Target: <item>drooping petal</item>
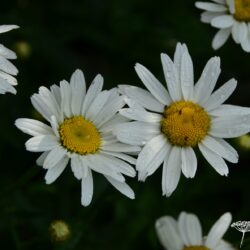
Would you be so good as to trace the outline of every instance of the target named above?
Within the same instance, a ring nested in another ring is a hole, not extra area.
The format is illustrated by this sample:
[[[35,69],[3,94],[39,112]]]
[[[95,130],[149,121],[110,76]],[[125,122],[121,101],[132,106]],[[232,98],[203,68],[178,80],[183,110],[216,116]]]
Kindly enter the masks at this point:
[[[181,172],[181,148],[174,146],[173,146],[171,150],[169,155],[164,161],[163,167],[162,182],[162,189],[163,195],[170,196],[177,186],[180,178]]]
[[[223,161],[222,157],[212,151],[206,146],[202,143],[199,143],[199,148],[204,157],[208,162],[220,175],[224,175],[227,176],[229,171],[228,172],[228,167],[224,160]]]
[[[83,206],[87,206],[91,203],[93,195],[93,181],[92,172],[88,167],[88,170],[87,174],[83,179],[82,177],[81,186],[81,203]]]
[[[190,147],[183,147],[181,150],[181,159],[182,165],[181,163],[182,173],[183,173],[185,177],[189,178],[193,178],[195,175],[197,168],[197,159],[193,149]]]
[[[46,174],[45,177],[46,184],[50,184],[52,183],[59,177],[66,167],[69,160],[69,158],[68,157],[64,157],[61,161],[56,164],[53,168],[48,169]]]
[[[116,180],[111,177],[107,176],[105,176],[108,181],[119,191],[126,196],[131,199],[134,199],[135,197],[134,191],[124,182],[120,182]]]

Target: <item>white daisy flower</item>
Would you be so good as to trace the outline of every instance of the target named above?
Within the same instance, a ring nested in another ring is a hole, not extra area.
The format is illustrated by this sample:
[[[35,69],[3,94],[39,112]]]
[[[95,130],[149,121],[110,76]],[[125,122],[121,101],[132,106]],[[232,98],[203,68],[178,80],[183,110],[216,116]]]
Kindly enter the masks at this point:
[[[109,91],[102,91],[103,83],[103,79],[101,75],[97,75],[93,81],[87,92],[84,76],[81,70],[76,70],[73,74],[69,83],[64,80],[60,82],[60,86],[52,85],[50,90],[45,87],[39,87],[39,93],[31,96],[31,101],[34,107],[50,124],[50,126],[36,120],[23,118],[16,120],[15,124],[19,129],[33,137],[26,142],[26,150],[33,152],[43,152],[37,161],[37,164],[43,166],[47,171],[45,178],[47,184],[54,182],[65,169],[69,161],[74,175],[77,179],[81,180],[82,186],[82,194],[81,203],[85,206],[89,205],[92,199],[93,191],[93,187],[92,170],[104,175],[107,180],[117,189],[122,193],[130,198],[134,199],[134,193],[130,187],[126,184],[123,174],[131,177],[135,177],[135,170],[128,163],[135,164],[135,159],[125,153],[134,153],[139,151],[140,147],[136,146],[132,146],[119,142],[111,132],[119,123],[124,122],[124,118],[116,112],[124,106],[124,98],[118,94],[116,88]]]
[[[231,223],[232,217],[230,213],[226,213],[221,216],[215,223],[210,230],[207,236],[203,237],[202,228],[199,220],[197,216],[193,214],[189,214],[183,211],[179,216],[177,222],[172,216],[166,216],[159,218],[156,222],[156,230],[160,241],[165,249],[170,250],[234,250],[235,248],[229,243],[223,240],[222,238]]]
[[[238,153],[223,138],[237,137],[250,131],[250,109],[238,106],[222,104],[235,90],[237,83],[235,79],[231,79],[213,93],[215,85],[220,73],[220,59],[216,57],[209,59],[198,81],[194,86],[193,62],[185,45],[178,44],[174,56],[174,62],[165,54],[161,54],[161,58],[168,91],[155,77],[150,71],[140,64],[136,63],[135,70],[149,92],[138,87],[127,85],[120,85],[120,89],[127,97],[126,101],[129,107],[120,110],[120,114],[135,121],[120,124],[114,132],[120,141],[133,145],[143,146],[137,160],[136,167],[139,173],[139,180],[143,181],[157,170],[163,162],[162,187],[163,195],[169,196],[176,189],[182,171],[186,178],[194,178],[197,167],[197,159],[193,148],[198,147],[205,158],[220,175],[228,175],[228,167],[223,159],[236,164],[238,160]]]
[[[205,23],[210,23],[214,27],[219,29],[219,30],[214,37],[212,43],[212,48],[216,49],[220,48],[227,40],[232,33],[233,40],[238,44],[241,44],[242,49],[247,52],[250,52],[250,0],[212,0],[212,2],[195,2],[196,7],[205,10],[201,16],[201,21]]]
[[[17,86],[17,81],[15,77],[12,77],[17,75],[18,71],[17,68],[7,59],[15,59],[17,58],[15,52],[5,47],[4,45],[0,44],[0,94],[6,94],[4,93],[9,92],[15,94],[16,94],[16,90],[13,86]],[[8,32],[9,31],[13,29],[20,28],[16,25],[0,25],[0,33]]]

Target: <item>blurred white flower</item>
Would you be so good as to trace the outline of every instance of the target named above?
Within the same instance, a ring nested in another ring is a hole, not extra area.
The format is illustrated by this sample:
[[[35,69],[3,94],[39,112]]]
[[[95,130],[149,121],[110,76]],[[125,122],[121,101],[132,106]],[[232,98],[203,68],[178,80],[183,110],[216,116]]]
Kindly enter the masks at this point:
[[[6,94],[4,93],[9,92],[15,94],[16,94],[16,90],[13,86],[17,86],[17,81],[15,77],[12,77],[17,75],[18,71],[17,68],[7,59],[16,59],[16,53],[11,50],[5,47],[4,45],[0,44],[0,94]],[[16,25],[0,25],[0,33],[8,32],[9,31],[13,29],[20,28]]]
[[[227,40],[232,33],[233,40],[237,43],[241,45],[242,49],[247,52],[250,52],[250,0],[212,0],[212,2],[196,2],[196,7],[200,9],[205,10],[201,16],[201,21],[205,23],[210,23],[214,27],[219,29],[219,30],[214,37],[212,43],[212,48],[216,49],[220,48]]]
[[[118,125],[114,133],[120,141],[133,145],[143,146],[137,160],[136,167],[139,173],[139,180],[143,181],[157,170],[163,162],[162,187],[163,195],[170,196],[177,186],[182,172],[187,178],[194,178],[197,168],[197,159],[194,150],[197,146],[205,158],[219,174],[227,176],[229,171],[224,159],[234,163],[238,163],[238,155],[235,149],[226,142],[223,138],[237,137],[250,131],[250,109],[232,105],[223,104],[235,90],[237,83],[235,79],[231,79],[213,93],[218,78],[221,71],[220,66],[220,58],[216,57],[211,58],[207,63],[198,81],[194,86],[194,79],[193,64],[186,45],[177,44],[173,62],[167,54],[160,54],[168,90],[161,84],[149,70],[140,64],[136,64],[135,69],[143,83],[149,91],[129,85],[120,85],[120,92],[127,96],[126,101],[129,107],[121,109],[120,114],[135,121]]]
[[[76,70],[73,74],[69,83],[65,80],[60,82],[60,86],[55,85],[51,86],[50,90],[45,87],[40,87],[38,94],[34,94],[31,98],[32,103],[35,108],[50,124],[49,126],[37,120],[21,118],[16,120],[16,125],[19,129],[33,137],[26,142],[26,150],[34,152],[43,152],[41,156],[37,159],[37,164],[43,166],[47,171],[45,178],[47,184],[54,182],[65,169],[69,161],[75,177],[81,181],[82,185],[82,196],[81,201],[84,206],[89,205],[92,199],[93,191],[93,187],[92,170],[104,175],[107,180],[119,191],[130,198],[134,198],[134,193],[130,187],[126,184],[123,174],[131,177],[135,177],[135,170],[128,163],[135,164],[135,159],[127,154],[138,152],[141,148],[137,146],[132,146],[119,142],[111,132],[119,124],[128,120],[116,112],[124,106],[124,98],[118,94],[116,88],[109,91],[102,91],[103,83],[103,79],[101,75],[97,75],[93,81],[87,92],[84,76],[81,70]]]
[[[234,250],[233,246],[229,243],[223,240],[222,238],[231,223],[232,217],[230,213],[226,213],[221,216],[215,223],[210,230],[207,236],[203,237],[202,227],[198,218],[196,215],[183,212],[179,216],[177,222],[172,216],[166,216],[159,218],[156,222],[156,230],[160,241],[165,249],[170,250]]]

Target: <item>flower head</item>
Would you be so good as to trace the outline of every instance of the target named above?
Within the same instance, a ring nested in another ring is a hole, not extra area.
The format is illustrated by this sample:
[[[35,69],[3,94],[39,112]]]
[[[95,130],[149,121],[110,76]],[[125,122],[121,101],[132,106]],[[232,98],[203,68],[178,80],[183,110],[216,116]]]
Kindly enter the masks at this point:
[[[17,85],[17,80],[13,76],[17,75],[18,71],[16,67],[8,60],[11,59],[16,59],[16,53],[12,51],[4,46],[5,45],[0,44],[0,94],[6,94],[4,93],[9,92],[15,94],[16,94],[16,90],[13,86]],[[13,29],[20,28],[16,25],[0,25],[0,33],[8,32],[9,31]]]
[[[128,163],[134,164],[136,159],[126,154],[138,152],[140,148],[119,142],[111,132],[116,126],[127,119],[116,113],[124,106],[124,98],[118,94],[116,88],[109,91],[102,91],[103,83],[103,78],[98,74],[87,91],[84,76],[81,70],[76,70],[73,74],[69,83],[65,80],[60,82],[60,86],[54,85],[49,89],[40,86],[38,94],[34,94],[31,98],[32,103],[35,108],[47,121],[49,125],[36,120],[31,119],[21,118],[16,120],[16,125],[19,129],[33,137],[26,142],[26,150],[34,152],[43,152],[37,161],[37,164],[43,166],[47,171],[45,178],[47,184],[54,182],[64,170],[70,161],[71,168],[75,177],[82,181],[82,203],[85,207],[91,202],[93,193],[93,186],[92,171],[103,174],[108,181],[117,189],[122,193],[130,198],[134,198],[134,194],[130,187],[126,184],[123,174],[131,177],[135,177],[135,170]]]
[[[205,23],[210,23],[214,27],[219,29],[214,38],[212,42],[212,48],[216,49],[220,48],[227,40],[232,33],[233,40],[237,43],[241,45],[242,49],[247,52],[250,52],[250,0],[212,0],[212,2],[196,2],[196,7],[204,10],[201,16],[201,21]]]
[[[232,245],[222,239],[230,224],[232,217],[230,213],[226,213],[221,216],[215,223],[210,230],[207,236],[203,237],[202,228],[199,220],[197,216],[193,214],[182,212],[179,216],[177,222],[173,217],[169,216],[165,216],[160,218],[156,221],[156,230],[159,238],[161,242],[165,249],[169,250],[173,249],[178,250],[217,250],[221,249],[228,250],[232,250],[234,249]]]
[[[176,188],[180,178],[181,172],[188,178],[194,178],[197,167],[197,159],[193,149],[198,147],[203,155],[210,164],[220,175],[228,175],[228,167],[223,159],[236,164],[238,160],[238,155],[235,149],[222,138],[230,138],[240,136],[250,130],[250,109],[232,105],[223,104],[235,90],[237,83],[233,78],[212,93],[220,73],[220,59],[216,57],[209,59],[197,83],[194,85],[193,63],[186,46],[178,43],[175,53],[173,62],[167,54],[161,54],[161,58],[168,91],[155,77],[150,71],[140,64],[136,64],[135,69],[139,77],[148,90],[128,85],[121,85],[120,90],[126,97],[125,99],[129,107],[121,109],[120,114],[135,121],[121,124],[116,128],[115,133],[118,139],[128,144],[143,146],[137,160],[136,167],[139,173],[139,180],[143,181],[157,170],[163,162],[162,187],[163,195],[169,196]]]

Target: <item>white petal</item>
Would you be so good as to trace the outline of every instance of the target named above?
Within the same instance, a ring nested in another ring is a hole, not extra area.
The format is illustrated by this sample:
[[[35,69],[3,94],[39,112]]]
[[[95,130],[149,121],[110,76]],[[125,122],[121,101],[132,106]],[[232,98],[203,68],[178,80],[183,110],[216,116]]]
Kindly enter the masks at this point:
[[[4,46],[5,45],[0,44],[0,55],[6,58],[7,59],[15,59],[17,58],[16,53],[9,49]]]
[[[223,5],[213,3],[203,2],[197,2],[196,1],[195,6],[198,8],[209,11],[218,12],[226,11],[228,9]]]
[[[235,1],[233,0],[226,0],[226,2],[229,7],[230,13],[233,14],[235,13]]]
[[[108,176],[105,176],[110,183],[119,191],[126,196],[131,199],[134,199],[135,197],[134,191],[125,183],[124,182],[120,182]]]
[[[59,126],[58,121],[57,121],[55,116],[51,116],[51,117],[50,121],[51,127],[55,135],[59,138],[60,138],[60,135],[58,130]]]
[[[0,70],[0,77],[4,79],[9,83],[14,86],[15,86],[19,83],[17,83],[17,79],[14,77],[4,72],[1,72]]]
[[[171,217],[169,216],[165,216],[163,217],[162,217],[157,220],[155,225],[157,234],[159,238],[160,242],[161,242],[165,249],[174,250],[179,250],[183,248],[183,244],[178,230],[176,221]]]
[[[189,178],[193,178],[195,175],[197,168],[197,159],[193,149],[190,147],[183,147],[181,150],[181,156],[182,162],[181,169],[182,167],[182,172],[185,176],[185,177]]]
[[[204,144],[200,143],[198,144],[199,148],[204,157],[215,170],[221,175],[223,175],[227,176],[229,171],[228,172],[228,168],[224,160],[218,155],[205,146]]]
[[[140,121],[145,122],[155,123],[159,123],[162,119],[162,115],[146,111],[145,109],[134,100],[133,100],[126,97],[124,99],[129,108],[124,108],[119,111],[120,114],[128,118],[128,119]]]
[[[105,157],[99,154],[94,154],[96,155],[88,155],[87,159],[88,163],[88,166],[93,170],[101,174],[110,176],[118,181],[123,182],[125,181],[125,179],[118,170],[114,170],[114,167],[108,163],[111,163],[106,161],[105,162]]]
[[[201,21],[205,23],[210,23],[212,20],[213,19],[216,17],[220,16],[222,13],[220,12],[216,12],[204,11],[201,15]]]
[[[27,150],[33,152],[39,152],[48,151],[52,149],[53,148],[58,145],[58,138],[52,135],[39,135],[41,136],[37,136],[33,137],[26,142],[25,145]]]
[[[148,142],[146,144],[143,148],[139,155],[137,160],[136,169],[139,171],[144,171],[152,161],[155,157],[161,148],[163,148],[167,143],[166,138],[164,137],[165,136],[161,134],[153,138]]]
[[[212,120],[211,128],[209,134],[215,137],[224,138],[232,138],[240,136],[245,134],[249,132],[250,130],[249,124],[250,122],[250,117],[249,115],[245,115],[243,116],[224,116],[216,118]]]
[[[85,163],[84,165],[84,161],[81,160],[81,156],[77,155],[75,155],[75,156],[71,158],[71,168],[74,175],[78,180],[83,179],[81,178],[86,177],[86,175],[88,172],[88,167]]]
[[[241,42],[241,46],[244,51],[249,52],[250,52],[250,33],[249,30],[245,38],[245,40],[244,38]]]
[[[4,33],[14,29],[16,29],[20,27],[16,25],[0,25],[0,33]]]
[[[170,95],[173,101],[176,101],[182,99],[182,95],[180,82],[177,70],[174,64],[168,55],[162,53],[161,56],[162,65],[163,65],[164,74],[168,89]]]
[[[182,57],[183,53],[188,51],[186,44],[182,44],[178,42],[176,48],[174,55],[174,64],[177,71],[179,80],[180,80],[181,65]]]
[[[106,151],[121,152],[136,152],[140,151],[140,147],[136,146],[132,146],[125,144],[117,142],[118,143],[108,144],[110,145],[105,145],[101,148]]]
[[[225,4],[225,0],[211,0],[213,1],[220,4]]]
[[[10,82],[5,79],[1,77],[0,78],[0,92],[1,94],[5,94],[7,92],[14,94],[16,94],[17,91],[16,90],[11,84]]]
[[[216,154],[217,154],[223,158],[233,163],[237,163],[238,161],[238,157],[230,150],[228,150],[228,147],[225,147],[223,141],[221,144],[221,139],[217,138],[216,139],[212,137],[208,136],[206,136],[206,137],[202,142],[204,145]]]
[[[166,105],[170,104],[172,100],[171,99],[167,91],[162,85],[149,70],[142,65],[137,63],[135,66],[135,69],[139,77],[144,84],[147,88],[158,101],[165,105]]]
[[[60,82],[61,100],[61,105],[63,112],[67,118],[72,116],[71,107],[71,99],[73,98],[71,92],[71,88],[68,82],[64,80]]]
[[[238,106],[234,105],[224,104],[222,105],[221,105],[217,108],[209,112],[210,115],[217,116],[226,116],[245,115],[249,115],[250,113],[250,108]]]
[[[50,151],[46,151],[44,152],[37,158],[36,163],[38,166],[43,166],[44,160],[45,160],[47,156]]]
[[[197,216],[193,214],[188,214],[184,212],[182,212],[179,217],[178,220],[178,226],[182,239],[186,246],[198,246],[202,245],[202,231],[201,226],[199,220]]]
[[[145,181],[147,177],[153,174],[159,167],[163,162],[166,157],[169,153],[170,149],[170,145],[166,143],[165,143],[158,151],[153,154],[151,154],[151,157],[145,165],[141,171],[139,169],[138,178],[139,180],[144,181]],[[140,155],[140,153],[138,158],[139,160]]]
[[[124,123],[119,125],[114,132],[114,133],[117,137],[119,141],[132,145],[143,145],[157,135],[160,134],[160,129],[159,124],[150,123],[142,122],[130,122],[128,123]]]
[[[103,151],[102,153],[104,154],[113,156],[128,162],[131,164],[135,165],[136,163],[136,159],[131,156],[127,155],[128,154],[113,152]]]
[[[50,127],[43,123],[39,121],[32,119],[22,118],[20,118],[15,121],[15,126],[23,132],[32,136],[47,135],[52,135],[53,133],[52,129]]]
[[[87,92],[83,103],[82,110],[82,115],[84,116],[86,113],[91,104],[96,97],[101,91],[103,86],[103,78],[102,76],[98,74],[94,79],[89,88]]]
[[[45,169],[49,169],[55,166],[58,162],[62,160],[62,159],[66,154],[66,150],[59,145],[57,146],[56,146],[50,151],[45,160],[43,164],[43,166]]]
[[[105,104],[110,96],[110,91],[102,91],[102,92],[98,94],[92,103],[89,108],[86,112],[86,113],[85,117],[90,120],[92,121],[96,120],[99,113],[104,107],[106,108]]]
[[[111,119],[104,124],[103,124],[101,128],[99,128],[99,131],[102,132],[113,132],[119,124],[124,123],[130,121],[125,117],[123,117],[123,116],[119,114],[115,114]]]
[[[185,100],[192,98],[193,94],[194,80],[193,69],[193,65],[192,60],[187,50],[182,56],[181,67],[180,77],[182,93]]]
[[[224,29],[227,28],[232,27],[232,26],[234,22],[234,17],[233,19],[232,15],[222,15],[217,17],[216,16],[213,20],[212,18],[211,24],[212,26],[220,29]]]
[[[179,147],[173,146],[171,150],[169,155],[164,161],[163,167],[162,182],[162,189],[163,195],[170,196],[177,186],[180,178],[181,172],[181,148]]]
[[[61,111],[55,97],[47,88],[42,86],[42,87],[39,88],[39,94],[35,94],[33,96],[32,94],[31,101],[35,109],[40,113],[41,113],[46,120],[50,121],[51,117],[51,116],[55,116],[58,121],[61,121],[62,117],[61,115]]]
[[[217,50],[218,49],[223,46],[228,39],[231,33],[231,28],[225,28],[227,29],[222,29],[217,32],[214,37],[212,41],[212,45],[213,49]]]
[[[72,74],[70,81],[71,91],[72,95],[71,102],[71,106],[72,114],[74,115],[78,115],[81,113],[82,103],[85,97],[86,91],[86,85],[84,76],[82,71],[78,69]]]
[[[81,203],[83,206],[87,206],[91,203],[93,195],[93,181],[92,172],[88,167],[88,172],[85,178],[82,178],[81,187]]]
[[[213,249],[218,243],[223,236],[227,230],[230,224],[232,219],[232,215],[229,213],[225,213],[218,219],[210,230],[206,239],[205,244],[209,249]]]
[[[61,161],[56,164],[53,168],[47,170],[47,172],[45,176],[45,178],[46,184],[50,184],[52,183],[59,177],[66,167],[69,160],[69,158],[68,157],[64,157]]]
[[[9,61],[4,57],[2,56],[0,56],[0,69],[6,73],[13,75],[17,75],[18,71],[16,67]]]
[[[247,26],[245,22],[241,22],[235,21],[234,22],[232,29],[232,36],[234,40],[236,43],[240,43],[245,40],[248,32],[248,30]]]
[[[119,110],[125,105],[124,98],[123,96],[116,95],[116,96],[112,98],[109,102],[107,102],[103,108],[99,113],[98,115],[93,121],[96,125],[99,128],[115,115],[118,111]]]
[[[234,79],[232,79],[230,80],[224,84],[212,94],[209,98],[203,105],[206,109],[208,111],[209,111],[216,108],[229,98],[234,91],[237,85],[237,81]]]
[[[220,58],[218,57],[212,57],[207,63],[198,81],[195,86],[194,91],[194,100],[201,105],[205,103],[211,94],[214,88],[221,71],[220,66]]]
[[[133,86],[129,86],[124,88],[125,94],[130,98],[134,100],[144,107],[145,108],[152,111],[159,112],[163,112],[164,109],[164,105],[157,100],[151,93],[146,90],[142,89],[138,87]],[[123,85],[119,85],[119,88],[122,88]]]
[[[217,245],[212,249],[217,250],[235,250],[235,247],[229,243],[223,240],[220,240]]]

